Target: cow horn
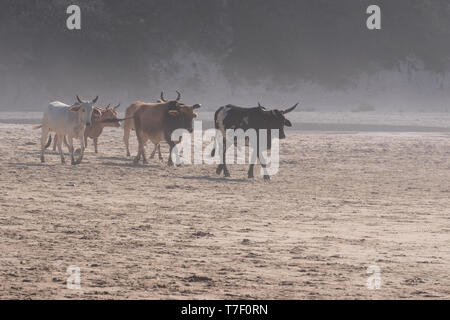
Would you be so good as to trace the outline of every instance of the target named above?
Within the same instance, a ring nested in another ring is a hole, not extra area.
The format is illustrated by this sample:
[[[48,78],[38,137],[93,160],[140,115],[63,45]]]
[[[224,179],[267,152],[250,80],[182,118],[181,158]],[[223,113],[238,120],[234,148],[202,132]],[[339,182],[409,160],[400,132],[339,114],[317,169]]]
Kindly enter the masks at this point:
[[[110,107],[110,103],[109,103],[106,108],[106,109]]]
[[[181,93],[178,91],[176,91],[177,95],[176,101],[179,101],[181,97]]]
[[[201,104],[195,104],[193,107],[193,109],[197,109],[201,107]]]
[[[292,107],[281,112],[284,114],[286,114],[292,111],[297,107],[298,103],[297,103]]]
[[[99,97],[97,95],[96,98],[91,102],[96,103]]]
[[[118,105],[113,108],[116,109],[120,107],[121,103],[118,104]]]
[[[162,102],[166,102],[166,101],[163,96],[163,91],[161,91],[160,98],[160,99]]]
[[[261,106],[260,102],[258,102],[258,107],[262,108],[262,104]]]
[[[80,96],[76,95],[76,99],[77,99],[79,103],[83,103],[83,101],[78,97]]]

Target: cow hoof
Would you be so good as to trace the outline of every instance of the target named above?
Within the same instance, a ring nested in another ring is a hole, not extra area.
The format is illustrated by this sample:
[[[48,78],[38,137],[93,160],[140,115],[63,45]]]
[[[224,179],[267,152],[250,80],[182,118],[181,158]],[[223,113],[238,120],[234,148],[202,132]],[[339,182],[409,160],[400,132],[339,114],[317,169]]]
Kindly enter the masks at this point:
[[[249,180],[250,179],[253,179],[255,177],[252,175],[248,175]]]
[[[229,172],[224,172],[224,177],[230,177],[231,176]]]
[[[128,151],[126,155],[128,157],[130,157],[131,155]]]
[[[264,181],[270,181],[270,176],[266,175],[264,177]]]
[[[45,161],[43,157],[41,157],[40,161],[42,162],[40,163],[45,163]]]
[[[61,159],[61,164],[65,164],[67,162],[63,159]]]
[[[223,167],[222,166],[218,166],[218,168],[216,170],[216,174],[219,175],[221,174]]]

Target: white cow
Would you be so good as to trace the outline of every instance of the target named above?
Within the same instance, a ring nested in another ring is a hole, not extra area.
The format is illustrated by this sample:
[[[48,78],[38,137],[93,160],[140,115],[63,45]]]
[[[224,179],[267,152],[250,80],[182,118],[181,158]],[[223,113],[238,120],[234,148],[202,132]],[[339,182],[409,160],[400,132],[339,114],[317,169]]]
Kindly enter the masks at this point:
[[[62,142],[64,137],[66,135],[71,155],[71,164],[74,165],[81,163],[84,153],[85,146],[84,141],[84,133],[86,125],[90,125],[93,109],[93,105],[98,101],[98,95],[93,101],[83,101],[77,96],[78,103],[71,106],[58,101],[50,103],[47,109],[44,113],[42,124],[38,126],[32,127],[35,129],[42,128],[41,145],[41,162],[45,162],[44,157],[44,153],[46,146],[46,142],[49,132],[56,132],[56,135],[58,143],[58,148],[61,158],[61,163],[65,163],[64,156],[62,150]],[[75,162],[74,155],[73,138],[81,140],[81,153],[79,159]]]

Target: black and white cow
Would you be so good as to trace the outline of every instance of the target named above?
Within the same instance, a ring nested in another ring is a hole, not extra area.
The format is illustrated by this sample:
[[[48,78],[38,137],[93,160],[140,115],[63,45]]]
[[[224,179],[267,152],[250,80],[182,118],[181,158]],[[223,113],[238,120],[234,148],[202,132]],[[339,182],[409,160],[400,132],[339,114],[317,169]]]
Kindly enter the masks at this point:
[[[283,110],[273,109],[275,110],[267,110],[258,103],[258,107],[249,108],[245,108],[232,105],[221,106],[215,113],[214,120],[216,129],[221,131],[223,139],[223,145],[226,146],[226,131],[230,129],[234,130],[241,129],[245,131],[249,129],[254,129],[257,134],[256,155],[263,168],[267,167],[261,160],[260,146],[259,139],[259,131],[263,129],[267,130],[267,150],[271,150],[271,129],[279,129],[279,139],[283,139],[286,137],[284,131],[284,126],[292,127],[291,122],[283,116],[292,111],[297,107],[298,103],[289,109]],[[216,173],[220,175],[223,169],[225,178],[231,176],[226,165],[225,156],[226,152],[224,147],[223,147],[222,162],[217,168]],[[248,172],[248,178],[253,178],[254,163],[251,163]],[[265,171],[264,180],[270,180],[269,176]],[[215,156],[215,148],[211,151],[211,156]]]

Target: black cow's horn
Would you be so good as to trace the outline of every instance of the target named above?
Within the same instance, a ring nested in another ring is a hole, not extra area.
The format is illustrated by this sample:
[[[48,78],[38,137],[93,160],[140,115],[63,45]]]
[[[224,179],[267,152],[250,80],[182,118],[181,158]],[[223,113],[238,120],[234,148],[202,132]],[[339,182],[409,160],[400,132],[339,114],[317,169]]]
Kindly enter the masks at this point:
[[[97,95],[96,98],[91,102],[96,103],[99,97]]]
[[[262,108],[262,104],[261,106],[260,102],[258,102],[258,107]]]
[[[163,96],[163,91],[161,91],[161,93],[160,98],[162,102],[166,102],[166,101]]]
[[[297,107],[298,103],[297,103],[292,107],[283,111],[283,112],[281,113],[286,114],[292,111]]]
[[[78,97],[80,96],[76,95],[76,99],[77,99],[79,103],[83,103],[83,101]]]
[[[195,104],[193,107],[193,109],[197,109],[201,107],[201,104]]]
[[[179,91],[176,91],[177,95],[176,101],[179,101],[181,97],[181,95]]]

